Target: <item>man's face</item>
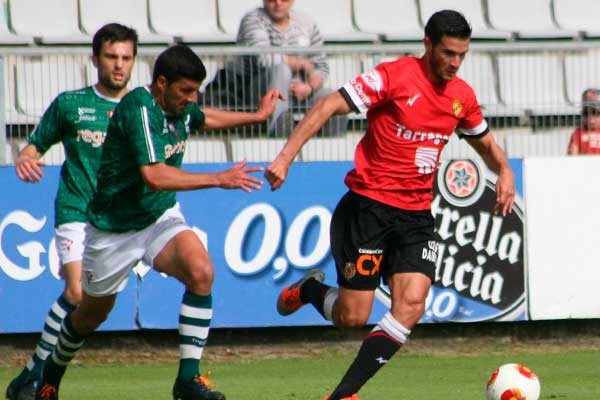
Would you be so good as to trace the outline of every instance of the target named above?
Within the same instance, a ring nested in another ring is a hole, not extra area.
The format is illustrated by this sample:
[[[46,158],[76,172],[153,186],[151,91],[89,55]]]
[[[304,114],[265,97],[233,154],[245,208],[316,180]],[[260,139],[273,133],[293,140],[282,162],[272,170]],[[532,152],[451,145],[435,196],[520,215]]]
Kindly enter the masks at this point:
[[[134,46],[131,41],[111,42],[108,41],[103,43],[98,56],[93,56],[92,60],[98,71],[98,82],[109,89],[116,90],[122,89],[126,87],[130,79],[135,60],[134,51]]]
[[[188,103],[197,103],[197,93],[202,83],[185,78],[181,78],[173,82],[167,82],[166,78],[159,76],[159,86],[162,93],[161,105],[165,112],[172,114],[182,114]]]
[[[600,109],[596,108],[591,108],[586,111],[585,116],[585,123],[588,129],[593,130],[600,130]]]
[[[287,19],[289,15],[289,11],[293,4],[295,0],[264,0],[264,7],[266,12],[275,22],[279,22]]]
[[[443,36],[439,43],[433,45],[426,37],[425,42],[426,50],[429,54],[431,70],[437,83],[443,83],[452,80],[456,75],[461,64],[469,49],[470,39],[465,39]]]

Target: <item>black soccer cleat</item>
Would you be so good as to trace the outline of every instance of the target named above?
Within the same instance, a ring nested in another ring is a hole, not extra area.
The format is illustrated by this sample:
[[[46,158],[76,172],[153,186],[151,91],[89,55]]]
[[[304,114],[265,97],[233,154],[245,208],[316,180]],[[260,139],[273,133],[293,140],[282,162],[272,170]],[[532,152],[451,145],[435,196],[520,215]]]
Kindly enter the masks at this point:
[[[19,388],[16,392],[16,397],[13,399],[20,400],[34,400],[37,387],[39,379],[37,376],[30,374],[22,383]]]
[[[177,378],[174,384],[172,392],[174,400],[225,400],[225,396],[220,392],[212,390],[212,384],[205,376],[197,375],[190,381],[184,381],[181,379]]]

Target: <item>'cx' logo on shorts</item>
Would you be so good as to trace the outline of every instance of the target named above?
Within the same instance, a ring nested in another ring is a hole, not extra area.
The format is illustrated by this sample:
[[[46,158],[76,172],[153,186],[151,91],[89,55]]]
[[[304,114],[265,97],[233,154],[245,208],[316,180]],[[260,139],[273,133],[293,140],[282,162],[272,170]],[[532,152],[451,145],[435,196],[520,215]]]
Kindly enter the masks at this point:
[[[356,263],[356,268],[358,273],[365,276],[375,275],[379,272],[380,266],[383,256],[383,255],[362,254],[358,259]]]

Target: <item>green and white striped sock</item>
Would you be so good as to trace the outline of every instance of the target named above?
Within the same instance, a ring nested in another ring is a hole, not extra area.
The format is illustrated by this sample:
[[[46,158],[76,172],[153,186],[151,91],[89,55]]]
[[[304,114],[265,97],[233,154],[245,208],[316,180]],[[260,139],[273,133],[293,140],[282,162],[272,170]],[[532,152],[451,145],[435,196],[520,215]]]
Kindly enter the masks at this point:
[[[209,332],[210,323],[212,318],[212,297],[210,294],[206,296],[197,295],[187,291],[183,297],[179,319],[180,366],[179,367],[178,378],[189,382],[195,375],[199,374],[200,361]]]
[[[28,362],[26,368],[32,375],[39,376],[44,362],[55,346],[57,342],[61,325],[65,317],[75,309],[75,305],[71,304],[62,294],[53,304],[46,318],[41,337],[35,349],[33,356]]]

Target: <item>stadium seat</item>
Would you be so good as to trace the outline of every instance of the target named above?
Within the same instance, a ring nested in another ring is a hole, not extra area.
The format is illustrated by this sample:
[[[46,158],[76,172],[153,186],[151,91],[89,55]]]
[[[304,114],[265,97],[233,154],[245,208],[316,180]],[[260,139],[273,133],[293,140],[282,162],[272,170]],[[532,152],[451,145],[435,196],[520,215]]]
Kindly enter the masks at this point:
[[[27,37],[34,37],[37,42],[48,44],[76,44],[91,43],[91,36],[84,34],[79,30],[77,2],[72,0],[10,0],[8,3],[8,12],[10,16],[11,26],[16,34]]]
[[[149,12],[150,24],[154,31],[163,35],[171,35],[175,37],[177,41],[187,43],[235,42],[235,34],[225,34],[218,26],[217,9],[216,0],[149,0],[148,4]]]
[[[600,37],[600,26],[597,19],[600,15],[600,2],[596,0],[553,0],[554,14],[558,26],[564,29],[582,32],[585,37]]]
[[[487,0],[488,15],[491,26],[495,29],[506,31],[514,32],[518,38],[529,39],[552,38],[572,38],[578,36],[578,32],[559,28],[555,23],[552,15],[551,0]]]
[[[344,137],[334,138],[313,138],[307,142],[305,144],[301,150],[301,157],[303,161],[350,161],[354,160],[354,155],[357,144],[364,135],[361,133],[347,133]]]
[[[576,114],[578,110],[567,102],[564,93],[564,81],[562,71],[562,60],[558,55],[545,53],[533,53],[522,55],[497,55],[499,87],[500,98],[509,109],[521,109],[533,115],[561,115]]]
[[[360,58],[356,57],[356,54],[352,55],[340,54],[332,54],[327,57],[327,61],[329,66],[330,72],[327,80],[323,86],[336,90],[352,79],[356,77],[362,73]]]
[[[569,128],[557,132],[539,133],[515,133],[506,135],[506,146],[505,151],[508,158],[522,158],[532,156],[559,156],[567,154],[569,140],[573,129]]]
[[[117,22],[126,26],[130,26],[136,29],[140,43],[157,44],[165,44],[172,43],[174,39],[172,35],[161,35],[151,32],[148,23],[148,10],[146,0],[79,0],[80,16],[80,21],[82,29],[87,33],[92,35],[101,27],[106,23]]]
[[[0,7],[0,45],[24,45],[33,44],[34,41],[32,36],[28,36],[18,35],[13,32],[9,29],[9,22],[8,7]]]
[[[16,109],[27,116],[39,118],[55,97],[62,91],[78,89],[84,86],[83,71],[83,65],[81,57],[71,56],[44,56],[33,58],[23,59],[15,64],[16,90]]]
[[[262,0],[217,0],[219,23],[219,25],[225,33],[237,37],[237,34],[242,17],[249,11],[262,6]]]
[[[131,89],[141,86],[149,85],[152,80],[152,74],[148,62],[143,58],[138,56],[133,70],[131,76],[128,86]],[[90,59],[85,65],[85,69],[86,85],[94,85],[97,81],[97,70]]]
[[[375,34],[379,34],[383,39],[388,41],[407,40],[420,40],[424,37],[423,28],[419,22],[419,17],[418,10],[415,0],[380,0],[376,1],[368,0],[353,0],[353,7],[354,17],[359,31]]]
[[[225,142],[222,140],[218,140],[202,138],[189,138],[186,143],[186,147],[183,160],[184,163],[200,163],[223,162],[228,162]]]
[[[565,67],[565,72],[567,99],[570,103],[579,107],[581,104],[581,97],[584,90],[590,88],[600,88],[600,51],[593,50],[570,54],[565,55],[564,61]]]
[[[294,9],[312,17],[317,24],[323,37],[324,41],[342,42],[361,41],[374,41],[378,39],[378,34],[359,31],[354,27],[353,20],[353,13],[351,0],[303,0],[294,2]]]
[[[250,162],[271,162],[275,158],[286,143],[286,139],[235,139],[230,141],[232,158],[232,162],[239,162],[245,159]]]
[[[491,116],[507,116],[518,112],[509,109],[502,104],[498,95],[497,86],[498,81],[493,66],[493,61],[491,55],[484,53],[474,53],[467,54],[459,70],[458,75],[466,81],[474,90],[483,112],[486,117]]]
[[[509,31],[498,31],[489,27],[485,20],[485,16],[482,4],[482,0],[420,0],[420,9],[423,22],[425,24],[434,12],[446,9],[452,9],[461,12],[466,18],[472,26],[472,38],[477,39],[510,39],[512,35]]]

